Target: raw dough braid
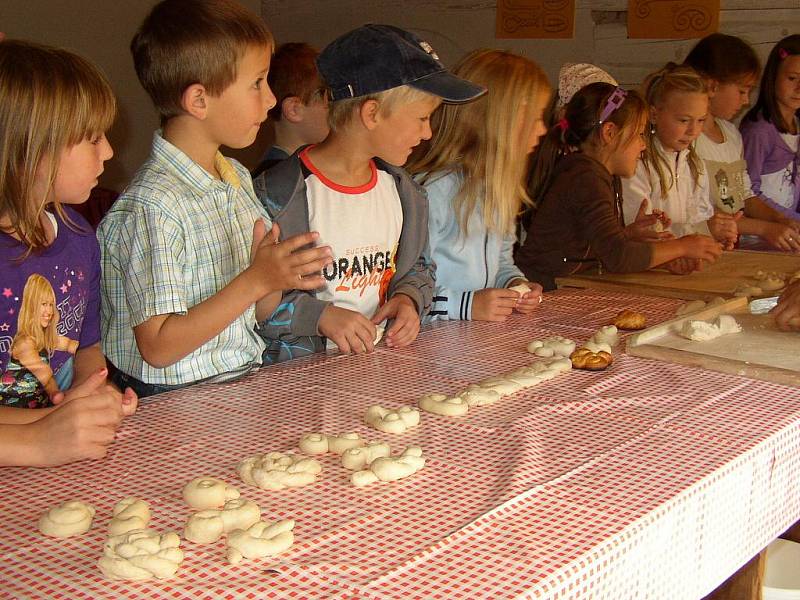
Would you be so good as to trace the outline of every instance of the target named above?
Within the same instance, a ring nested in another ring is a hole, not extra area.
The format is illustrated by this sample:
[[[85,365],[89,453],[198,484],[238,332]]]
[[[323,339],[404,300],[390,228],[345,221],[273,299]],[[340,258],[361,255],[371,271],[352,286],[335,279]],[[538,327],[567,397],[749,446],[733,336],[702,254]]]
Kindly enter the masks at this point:
[[[627,330],[638,330],[643,329],[646,325],[646,318],[644,314],[626,309],[625,309],[616,316],[613,323],[617,328]]]
[[[469,407],[491,405],[501,398],[500,394],[497,390],[483,387],[476,385],[470,385],[467,389],[458,394],[458,397],[462,398],[467,404]]]
[[[535,354],[537,356],[548,358],[555,357],[568,357],[575,349],[576,345],[573,340],[559,336],[554,336],[540,340],[534,340],[529,343],[527,347],[528,352]]]
[[[95,508],[90,505],[80,501],[66,501],[59,505],[50,508],[41,515],[38,523],[39,531],[45,535],[55,537],[64,538],[84,533],[90,529],[95,512]]]
[[[238,529],[230,533],[227,538],[227,561],[232,564],[237,564],[246,558],[248,559],[274,556],[289,549],[294,543],[293,529],[296,523],[291,519],[285,519],[274,522],[259,521],[245,529]]]
[[[244,482],[262,489],[279,490],[291,487],[299,487],[316,482],[316,477],[322,470],[320,463],[314,459],[277,452],[271,452],[263,455],[256,455],[246,458],[237,465],[237,472]]]
[[[604,351],[594,352],[586,348],[578,348],[570,357],[574,368],[593,371],[606,369],[613,361],[612,355]]]
[[[133,497],[127,497],[117,503],[113,510],[113,516],[108,525],[109,536],[120,535],[136,529],[145,529],[151,520],[151,511],[148,503],[140,499]]]
[[[367,467],[377,458],[390,456],[390,448],[388,444],[384,442],[372,442],[362,447],[351,448],[345,451],[342,455],[342,466],[347,469],[352,470],[361,470]]]
[[[328,435],[328,441],[329,451],[339,455],[343,454],[344,451],[351,448],[363,446],[365,442],[358,433],[353,432],[349,432],[338,435],[339,436]]]
[[[403,406],[395,410],[385,408],[379,405],[373,405],[368,408],[365,415],[364,420],[366,424],[380,431],[387,433],[400,434],[405,432],[409,429],[418,425],[420,421],[420,414],[418,409],[408,406]]]
[[[259,506],[255,503],[242,498],[228,500],[221,510],[211,509],[198,512],[190,515],[184,530],[184,537],[188,540],[198,544],[206,544],[216,542],[223,534],[228,533],[236,529],[246,529],[261,519],[261,512]]]
[[[98,566],[106,578],[114,580],[145,580],[153,578],[164,579],[173,577],[185,557],[180,547],[180,539],[177,533],[172,532],[161,535],[149,528],[131,531],[121,535],[109,537],[105,544],[103,555],[98,561]]]
[[[315,433],[307,433],[302,436],[298,444],[299,448],[303,453],[311,455],[321,455],[329,452],[329,447],[328,436],[323,433]]]
[[[351,477],[352,484],[359,487],[379,481],[390,482],[409,477],[424,467],[426,460],[422,455],[422,449],[416,446],[409,446],[399,457],[386,457],[376,458],[370,465],[369,469],[354,472]]]
[[[449,397],[443,394],[432,393],[424,396],[418,402],[420,408],[425,411],[431,413],[444,416],[462,416],[468,413],[469,407],[468,403],[462,397]]]
[[[219,479],[205,476],[201,476],[194,479],[187,483],[182,490],[182,494],[185,501],[191,508],[201,510],[222,507],[227,500],[238,498],[240,494],[236,488]]]

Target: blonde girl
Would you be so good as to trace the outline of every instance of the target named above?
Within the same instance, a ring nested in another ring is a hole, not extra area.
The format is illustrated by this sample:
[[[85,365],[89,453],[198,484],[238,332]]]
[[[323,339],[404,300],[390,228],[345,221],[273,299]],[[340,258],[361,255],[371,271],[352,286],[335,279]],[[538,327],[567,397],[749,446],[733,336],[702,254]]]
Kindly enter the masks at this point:
[[[28,278],[23,291],[22,301],[17,323],[17,331],[10,348],[10,358],[0,382],[0,395],[12,395],[20,401],[26,401],[28,409],[47,405],[50,397],[60,391],[49,362],[56,351],[75,354],[79,342],[57,334],[56,330],[59,319],[54,290],[49,282],[41,275],[33,274]]]
[[[7,373],[8,366],[33,367],[41,406],[59,404],[55,409],[27,410],[14,385],[4,386],[0,399],[0,464],[55,464],[104,455],[122,415],[134,411],[137,398],[127,391],[125,396],[107,385],[105,363],[99,345],[99,255],[97,241],[83,219],[64,205],[85,202],[112,152],[104,134],[115,116],[115,100],[109,85],[98,69],[83,59],[67,51],[15,40],[0,41],[0,283],[0,372]],[[76,384],[63,395],[52,382],[53,375]],[[58,318],[61,338],[54,330]],[[38,361],[50,363],[44,370]]]
[[[773,48],[768,58],[762,75],[758,99],[752,108],[745,116],[740,125],[746,159],[753,190],[769,207],[779,214],[796,229],[800,220],[800,34],[794,34],[780,40]],[[796,242],[799,236],[793,234],[791,242]]]
[[[445,105],[432,116],[433,136],[430,143],[413,156],[406,168],[426,187],[429,201],[429,236],[431,257],[437,266],[436,288],[430,318],[472,320],[503,321],[515,310],[530,313],[539,304],[541,287],[527,280],[513,262],[512,251],[515,240],[515,222],[522,209],[531,202],[525,188],[527,158],[545,129],[542,120],[551,92],[545,75],[538,65],[523,57],[499,50],[477,50],[467,55],[453,70],[453,74],[488,88],[487,97],[466,105]]]
[[[760,64],[756,53],[748,43],[737,37],[715,32],[700,40],[687,55],[684,63],[697,71],[707,83],[709,98],[709,114],[704,124],[703,131],[696,141],[695,150],[703,161],[709,180],[712,202],[718,211],[733,213],[743,209],[745,215],[737,223],[740,235],[757,235],[778,250],[800,252],[800,237],[797,233],[800,222],[783,215],[754,193],[744,157],[742,137],[735,124],[731,122],[749,102],[751,92],[757,83],[760,72]]]
[[[656,242],[647,230],[652,226],[652,217],[639,211],[637,219],[626,228],[623,224],[620,192],[618,177],[630,177],[635,171],[644,143],[643,135],[648,112],[645,102],[640,95],[606,83],[593,83],[577,92],[566,107],[564,118],[548,131],[538,150],[537,169],[531,175],[531,196],[537,200],[537,207],[526,237],[516,256],[517,264],[530,280],[540,282],[546,290],[555,288],[555,278],[601,265],[611,272],[635,272],[661,265],[672,266],[676,260],[688,259],[713,261],[722,251],[710,237],[693,235]],[[678,270],[683,270],[686,265],[680,264]]]
[[[644,96],[649,108],[650,125],[646,135],[646,147],[643,158],[634,175],[622,180],[624,201],[623,208],[625,223],[633,223],[643,201],[647,200],[650,206],[667,214],[671,221],[670,231],[676,236],[691,234],[711,235],[731,250],[738,237],[736,222],[742,213],[733,216],[728,213],[716,212],[710,198],[708,175],[694,147],[695,140],[702,132],[707,118],[709,101],[706,83],[700,75],[690,67],[668,63],[664,68],[650,75],[643,84]]]

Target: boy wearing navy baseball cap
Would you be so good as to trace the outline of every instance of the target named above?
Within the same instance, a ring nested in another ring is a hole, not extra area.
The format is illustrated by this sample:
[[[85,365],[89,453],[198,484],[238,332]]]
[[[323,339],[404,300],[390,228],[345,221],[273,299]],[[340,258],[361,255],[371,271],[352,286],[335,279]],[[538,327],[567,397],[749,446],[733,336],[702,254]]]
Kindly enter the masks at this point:
[[[319,244],[332,246],[333,264],[322,271],[327,285],[313,292],[294,290],[285,294],[280,306],[260,330],[268,345],[264,360],[278,361],[336,346],[343,352],[371,352],[387,320],[385,342],[388,347],[401,348],[416,340],[421,317],[430,309],[436,266],[428,259],[427,202],[422,189],[401,168],[416,145],[431,137],[429,116],[442,102],[461,103],[477,99],[486,89],[448,73],[429,44],[409,32],[389,25],[365,25],[342,36],[326,47],[317,59],[318,70],[329,89],[329,136],[319,144],[300,148],[294,155],[254,181],[257,194],[280,229],[282,238],[308,231],[319,231]]]

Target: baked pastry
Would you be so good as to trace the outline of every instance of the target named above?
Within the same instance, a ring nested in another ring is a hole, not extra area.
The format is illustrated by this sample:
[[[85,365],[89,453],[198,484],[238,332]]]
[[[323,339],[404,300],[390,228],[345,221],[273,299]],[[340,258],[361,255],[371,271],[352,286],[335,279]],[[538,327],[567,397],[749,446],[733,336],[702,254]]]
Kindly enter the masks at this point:
[[[602,350],[597,352],[582,347],[575,350],[570,356],[573,368],[596,371],[605,369],[612,364],[613,358],[611,354]]]
[[[617,315],[613,323],[618,329],[629,330],[639,330],[645,328],[646,322],[646,316],[640,313],[626,309]]]

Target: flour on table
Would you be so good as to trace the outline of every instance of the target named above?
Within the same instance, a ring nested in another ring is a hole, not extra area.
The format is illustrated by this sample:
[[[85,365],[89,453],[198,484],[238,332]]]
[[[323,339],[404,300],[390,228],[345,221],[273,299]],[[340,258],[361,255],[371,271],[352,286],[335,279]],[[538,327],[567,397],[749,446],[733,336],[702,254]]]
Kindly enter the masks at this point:
[[[741,327],[732,315],[721,315],[714,323],[698,320],[694,320],[685,322],[681,331],[682,336],[693,341],[700,342],[709,341],[717,338],[721,336],[741,332]]]

